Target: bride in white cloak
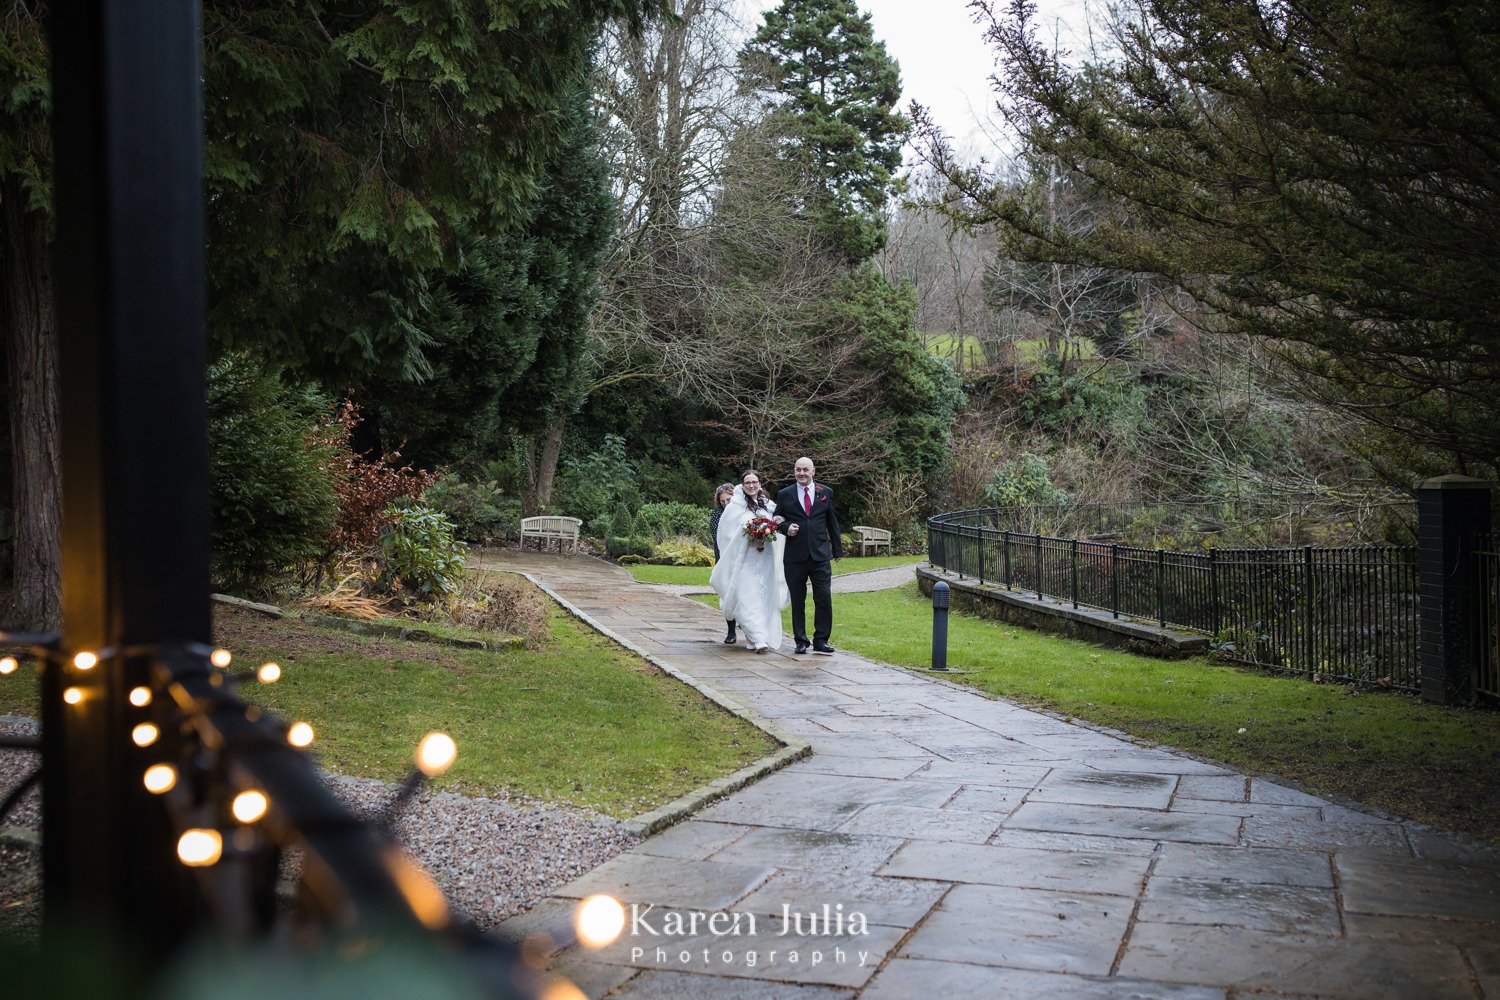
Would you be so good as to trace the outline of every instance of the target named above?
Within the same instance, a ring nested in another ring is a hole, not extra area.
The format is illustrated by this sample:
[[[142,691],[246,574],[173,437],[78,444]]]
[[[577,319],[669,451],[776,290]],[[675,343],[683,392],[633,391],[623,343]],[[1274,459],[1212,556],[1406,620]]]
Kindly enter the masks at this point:
[[[764,542],[764,548],[759,551],[745,531],[746,524],[758,515],[771,518],[776,504],[760,489],[758,476],[747,472],[744,483],[737,486],[720,519],[717,535],[721,558],[712,571],[710,582],[720,599],[720,608],[726,620],[736,620],[745,637],[747,648],[759,653],[780,648],[782,636],[780,611],[791,603],[782,565],[786,538],[779,532]]]

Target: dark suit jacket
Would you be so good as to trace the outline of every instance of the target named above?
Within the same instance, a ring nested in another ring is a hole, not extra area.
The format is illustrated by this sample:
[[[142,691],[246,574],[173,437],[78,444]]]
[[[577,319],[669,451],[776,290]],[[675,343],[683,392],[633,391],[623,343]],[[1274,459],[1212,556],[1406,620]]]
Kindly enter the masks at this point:
[[[791,523],[800,525],[796,536],[787,535],[784,562],[827,562],[833,558],[843,558],[843,552],[839,525],[834,511],[832,491],[826,485],[813,481],[813,504],[810,518],[804,510],[801,501],[800,487],[794,483],[778,492],[775,513],[785,519],[779,528],[784,534]]]

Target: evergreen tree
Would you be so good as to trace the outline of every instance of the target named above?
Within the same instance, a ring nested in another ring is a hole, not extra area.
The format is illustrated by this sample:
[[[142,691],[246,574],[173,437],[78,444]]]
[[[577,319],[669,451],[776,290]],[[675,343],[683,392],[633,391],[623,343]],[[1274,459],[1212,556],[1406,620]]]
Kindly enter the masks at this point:
[[[448,283],[466,281],[462,257],[467,250],[528,223],[542,190],[544,167],[569,127],[562,103],[582,71],[599,25],[613,15],[637,24],[654,0],[459,0],[438,4],[407,0],[321,0],[299,5],[268,0],[211,0],[204,5],[205,170],[210,334],[219,353],[241,349],[340,389],[380,371],[415,381],[434,373],[427,352],[443,334]],[[36,625],[55,623],[58,610],[55,341],[46,237],[50,204],[50,97],[45,0],[14,0],[0,25],[0,242],[0,304],[5,308],[17,526],[16,621]]]
[[[812,195],[805,209],[827,243],[851,263],[870,259],[884,244],[883,210],[894,175],[901,163],[901,149],[909,124],[895,109],[901,93],[899,67],[873,35],[869,15],[861,14],[854,0],[785,0],[765,15],[763,23],[741,55],[751,85],[769,91],[776,106],[774,118],[786,156],[812,183]]]
[[[557,151],[547,160],[544,187],[528,221],[500,235],[463,238],[458,266],[433,288],[425,328],[433,342],[422,350],[433,374],[419,382],[400,378],[397,372],[378,372],[358,385],[356,393],[368,413],[377,415],[384,440],[403,443],[402,458],[424,467],[455,463],[472,467],[496,456],[510,436],[538,434],[576,406],[590,315],[597,297],[595,277],[611,228],[613,209],[605,167],[597,149],[587,90],[580,84],[567,105],[568,128]]]
[[[972,194],[970,220],[1000,223],[1011,253],[1038,261],[1092,265],[1163,276],[1217,310],[1228,326],[1264,339],[1312,391],[1355,414],[1472,473],[1500,468],[1500,425],[1493,416],[1500,389],[1500,243],[1500,62],[1500,4],[1411,0],[1258,4],[1227,0],[1142,0],[1114,24],[1118,53],[1114,61],[1075,67],[1035,36],[1031,4],[980,4],[1006,70],[1007,105],[1031,149],[1081,173],[1113,202],[1088,230],[1050,227],[1045,214],[975,172],[950,171]]]

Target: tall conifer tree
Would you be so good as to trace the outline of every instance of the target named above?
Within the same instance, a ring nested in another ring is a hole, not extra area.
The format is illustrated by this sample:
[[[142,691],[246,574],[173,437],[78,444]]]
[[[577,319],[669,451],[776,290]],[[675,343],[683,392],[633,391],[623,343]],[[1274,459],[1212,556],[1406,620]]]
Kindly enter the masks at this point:
[[[873,33],[869,16],[860,12],[854,0],[785,0],[770,12],[741,55],[752,85],[767,89],[776,105],[775,123],[779,128],[785,155],[813,184],[813,201],[805,209],[816,220],[824,239],[851,263],[870,259],[885,244],[882,211],[901,160],[901,147],[910,125],[895,109],[901,94],[899,68]]]

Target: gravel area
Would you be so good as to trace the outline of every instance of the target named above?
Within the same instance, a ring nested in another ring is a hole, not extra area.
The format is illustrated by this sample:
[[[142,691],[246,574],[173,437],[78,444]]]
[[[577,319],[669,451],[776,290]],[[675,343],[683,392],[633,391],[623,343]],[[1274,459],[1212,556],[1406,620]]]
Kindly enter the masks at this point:
[[[35,941],[39,932],[41,913],[41,869],[39,852],[0,842],[0,935],[23,941]],[[6,797],[39,763],[39,755],[34,752],[5,748],[0,750],[0,799]],[[40,788],[35,788],[27,794],[10,814],[0,821],[0,825],[34,831],[40,828]],[[0,715],[0,734],[34,736],[40,728],[33,720]]]
[[[485,929],[535,904],[550,893],[638,842],[613,820],[582,809],[520,797],[472,797],[436,791],[413,799],[397,824],[398,838],[436,880],[452,905]],[[32,938],[40,915],[40,869],[38,853],[0,845],[0,933]],[[328,775],[330,786],[358,815],[377,816],[394,795],[395,786],[373,780]],[[35,766],[36,754],[0,748],[0,797],[7,793]],[[31,792],[3,824],[33,830],[40,828],[39,790]],[[38,726],[29,720],[0,716],[0,734],[35,733]]]
[[[434,876],[452,906],[471,917],[483,929],[535,904],[558,888],[634,845],[639,839],[623,831],[615,821],[586,810],[519,797],[471,797],[441,792],[422,795],[412,801],[396,826],[399,838],[421,865]],[[329,780],[337,794],[359,815],[377,816],[394,794],[395,786],[369,779],[333,777]]]

